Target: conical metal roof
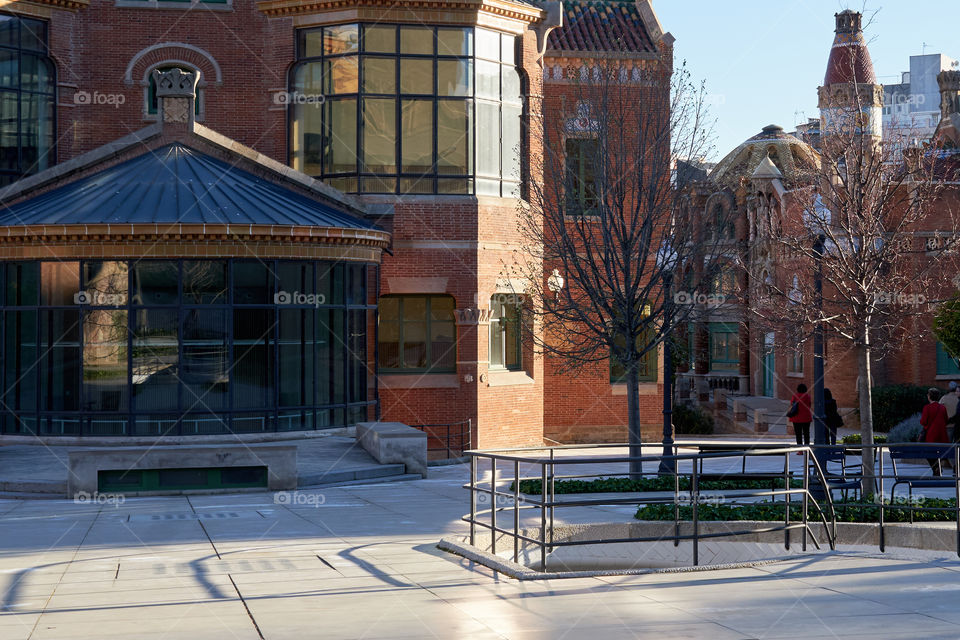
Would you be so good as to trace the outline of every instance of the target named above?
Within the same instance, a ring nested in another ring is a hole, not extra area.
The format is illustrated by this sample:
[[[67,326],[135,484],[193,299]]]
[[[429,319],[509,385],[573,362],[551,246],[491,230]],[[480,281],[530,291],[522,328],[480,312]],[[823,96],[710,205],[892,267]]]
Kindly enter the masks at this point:
[[[160,223],[307,226],[373,230],[373,225],[329,205],[312,199],[239,168],[175,142],[42,194],[0,210],[0,226],[84,224],[123,224]]]

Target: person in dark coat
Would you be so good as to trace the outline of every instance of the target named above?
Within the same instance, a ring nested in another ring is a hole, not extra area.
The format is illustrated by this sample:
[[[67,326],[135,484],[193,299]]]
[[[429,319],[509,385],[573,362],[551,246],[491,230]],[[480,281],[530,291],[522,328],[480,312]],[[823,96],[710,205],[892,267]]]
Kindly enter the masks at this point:
[[[843,420],[839,413],[837,402],[833,397],[830,388],[824,388],[824,402],[825,424],[827,431],[828,443],[832,445],[837,445],[837,434],[839,427],[843,426]]]
[[[940,393],[938,389],[930,388],[927,395],[929,403],[922,410],[920,423],[923,428],[921,441],[927,443],[949,443],[947,428],[947,408],[939,403]],[[935,476],[941,476],[940,458],[934,458],[927,460]]]
[[[791,398],[791,408],[795,402],[798,406],[798,413],[788,418],[794,427],[797,444],[799,446],[810,445],[810,424],[812,420],[811,401],[810,395],[807,392],[807,386],[802,383],[797,386],[797,392]]]

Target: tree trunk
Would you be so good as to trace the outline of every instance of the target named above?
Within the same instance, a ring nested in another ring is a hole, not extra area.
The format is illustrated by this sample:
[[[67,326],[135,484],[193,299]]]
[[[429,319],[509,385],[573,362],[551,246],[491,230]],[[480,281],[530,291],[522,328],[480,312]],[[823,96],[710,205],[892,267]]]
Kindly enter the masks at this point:
[[[628,411],[629,454],[631,458],[641,456],[642,452],[641,444],[642,440],[639,403],[639,383],[637,365],[633,364],[628,368],[627,383]],[[642,461],[630,461],[630,476],[638,480],[642,475]]]
[[[870,338],[869,329],[865,327],[863,344],[859,346],[858,352],[859,370],[859,401],[862,447],[862,467],[863,473],[861,490],[864,497],[875,495],[876,487],[874,460],[874,437],[872,407],[872,383]]]

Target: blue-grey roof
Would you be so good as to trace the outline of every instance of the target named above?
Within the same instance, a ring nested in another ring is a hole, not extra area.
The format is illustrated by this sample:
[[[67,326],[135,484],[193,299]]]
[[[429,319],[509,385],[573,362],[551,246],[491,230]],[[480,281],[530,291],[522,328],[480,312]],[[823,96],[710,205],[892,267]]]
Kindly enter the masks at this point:
[[[285,225],[370,229],[375,227],[326,203],[319,202],[178,143],[172,143],[48,192],[0,210],[0,226],[75,224],[183,223],[188,224]]]

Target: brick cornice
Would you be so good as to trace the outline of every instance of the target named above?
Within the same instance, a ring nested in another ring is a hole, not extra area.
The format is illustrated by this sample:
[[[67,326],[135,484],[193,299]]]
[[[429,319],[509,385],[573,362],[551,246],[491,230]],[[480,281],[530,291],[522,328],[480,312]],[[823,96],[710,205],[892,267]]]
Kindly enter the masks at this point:
[[[130,245],[152,245],[169,249],[164,253],[173,254],[172,248],[179,247],[185,257],[210,254],[208,248],[216,246],[218,256],[249,257],[252,253],[248,247],[289,247],[294,254],[296,245],[310,246],[323,245],[333,252],[342,251],[345,257],[353,255],[355,249],[363,249],[377,254],[388,246],[390,237],[387,232],[370,229],[359,229],[257,225],[199,224],[93,224],[89,225],[40,225],[0,227],[0,246],[9,247],[72,245],[76,248],[77,257],[89,256],[91,247],[98,247],[98,254],[108,255],[111,247]],[[203,251],[188,250],[191,246],[195,248],[204,247]],[[56,252],[61,258],[64,254],[63,250]]]
[[[75,11],[89,6],[91,0],[22,0],[15,2],[7,0],[0,0],[0,10],[27,13],[32,13],[29,8],[38,7],[64,9]]]
[[[464,12],[492,14],[501,17],[531,23],[541,20],[544,14],[543,10],[537,7],[508,0],[405,0],[400,6],[393,0],[260,0],[257,4],[258,9],[266,15],[272,17],[291,16],[304,14],[338,12],[368,8],[376,8],[382,15],[402,12],[411,16],[423,11],[463,13]]]

